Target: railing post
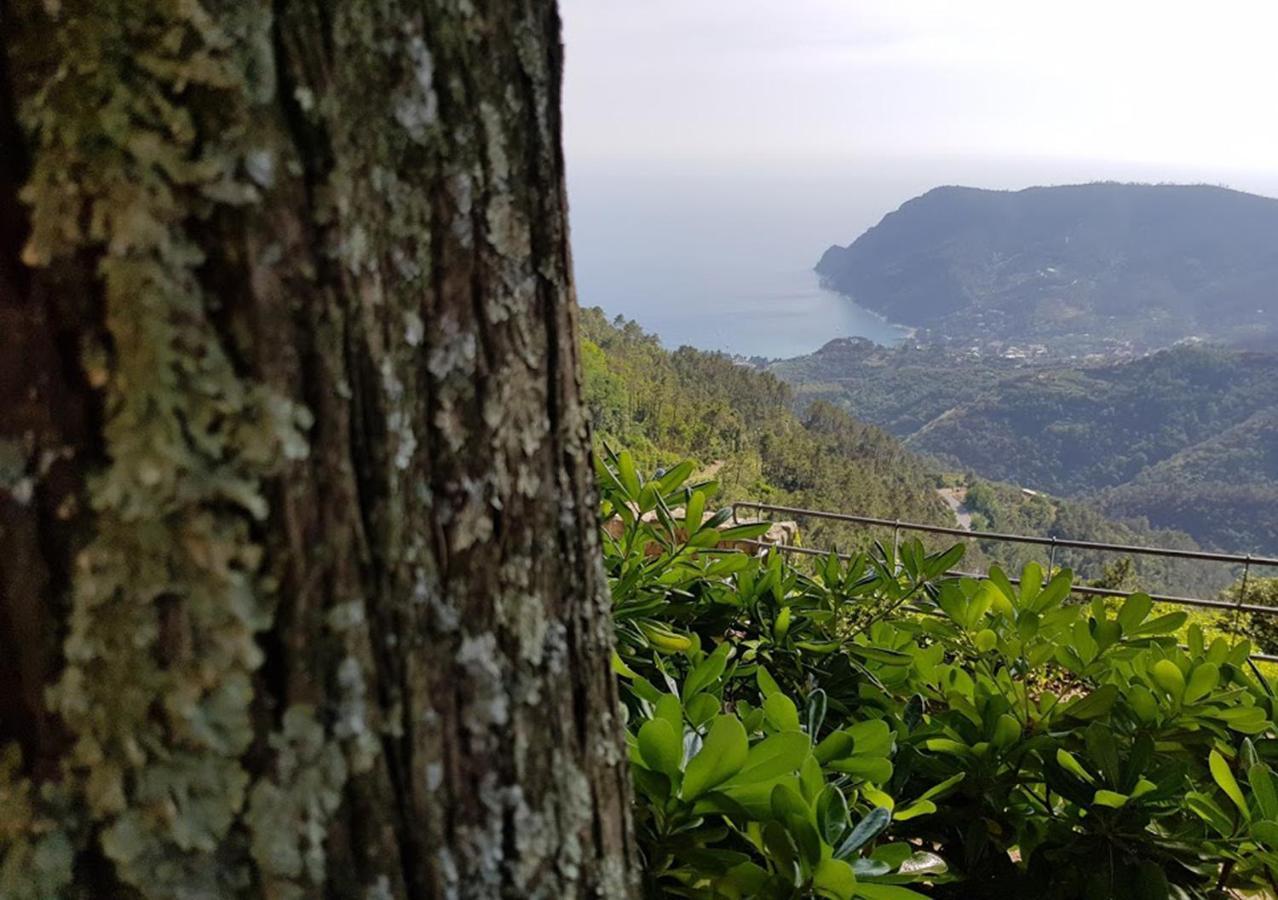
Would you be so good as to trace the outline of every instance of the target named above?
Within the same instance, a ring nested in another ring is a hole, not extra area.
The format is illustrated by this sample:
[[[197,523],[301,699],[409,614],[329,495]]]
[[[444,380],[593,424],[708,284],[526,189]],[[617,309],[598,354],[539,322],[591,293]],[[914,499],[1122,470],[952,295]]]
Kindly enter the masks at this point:
[[[1057,548],[1057,540],[1054,534],[1051,537],[1051,544],[1049,554],[1048,577],[1049,581],[1053,576],[1055,565],[1055,560]]]
[[[1237,600],[1234,611],[1232,626],[1232,631],[1236,637],[1239,633],[1239,622],[1242,606],[1245,602],[1251,561],[1251,554],[1247,553],[1244,565],[1243,575],[1240,584]]]
[[[900,548],[900,519],[895,519],[893,535],[893,562],[895,566],[899,558]]]

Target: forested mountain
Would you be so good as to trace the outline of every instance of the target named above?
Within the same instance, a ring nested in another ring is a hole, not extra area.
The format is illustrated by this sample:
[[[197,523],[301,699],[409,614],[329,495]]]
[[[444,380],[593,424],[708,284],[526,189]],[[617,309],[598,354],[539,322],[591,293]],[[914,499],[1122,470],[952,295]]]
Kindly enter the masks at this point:
[[[692,457],[721,484],[718,500],[750,500],[953,526],[956,519],[936,493],[949,480],[939,465],[904,446],[896,437],[826,401],[805,402],[796,414],[794,389],[773,374],[738,364],[725,355],[685,347],[669,352],[634,322],[607,319],[600,309],[581,310],[584,387],[596,439],[630,450],[648,471]],[[1192,548],[1198,546],[1186,534],[1108,518],[1093,506],[1043,495],[1028,499],[1012,486],[966,478],[975,499],[978,524],[995,530],[1085,540]],[[1206,572],[1196,565],[1146,560],[1137,562],[1132,581],[1148,590],[1209,593],[1229,582],[1224,573]],[[808,519],[800,523],[808,546],[846,548],[873,539],[890,540],[890,529],[867,530]],[[1043,555],[1001,545],[972,547],[966,564],[979,567],[995,560],[1017,570],[1024,561]],[[1084,578],[1100,577],[1117,558],[1094,555],[1067,560]],[[936,548],[951,543],[951,538],[939,537],[928,542]]]
[[[816,354],[775,364],[772,371],[797,384],[800,397],[834,401],[859,417],[885,426],[916,450],[990,478],[1071,497],[1090,497],[1116,516],[1145,516],[1153,525],[1181,529],[1216,547],[1263,552],[1278,550],[1278,354],[1182,345],[1128,362],[1093,367],[971,358],[963,354],[886,349],[847,340],[832,342]]]
[[[917,327],[927,337],[966,340],[1069,341],[1090,349],[1126,342],[1150,350],[1189,336],[1249,342],[1278,333],[1278,200],[1202,185],[1193,186],[1098,183],[1085,185],[1031,188],[1013,192],[942,186],[909,201],[846,247],[830,247],[815,267],[829,285],[896,322]]]
[[[1181,451],[1147,469],[1129,483],[1105,492],[1098,497],[1102,508],[1117,516],[1140,516],[1161,527],[1192,531],[1202,542],[1219,547],[1249,548],[1269,553],[1278,552],[1278,397],[1274,406],[1253,415],[1216,436]]]
[[[769,500],[780,504],[844,510],[949,525],[954,519],[935,492],[936,473],[883,429],[860,422],[832,404],[810,404],[801,419],[791,408],[792,389],[773,375],[736,364],[727,356],[684,347],[670,352],[634,322],[607,320],[601,309],[582,309],[581,326],[585,390],[596,438],[630,449],[642,465],[652,469],[692,457],[715,475],[727,499]]]

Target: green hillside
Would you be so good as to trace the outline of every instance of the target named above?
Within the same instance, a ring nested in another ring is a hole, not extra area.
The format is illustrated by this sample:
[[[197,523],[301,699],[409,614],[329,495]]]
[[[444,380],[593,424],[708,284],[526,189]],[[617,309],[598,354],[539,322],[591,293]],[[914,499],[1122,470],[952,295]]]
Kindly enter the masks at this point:
[[[1101,494],[1100,506],[1117,516],[1141,516],[1160,527],[1194,531],[1202,541],[1215,546],[1278,550],[1278,405],[1261,411],[1216,436],[1185,449],[1142,472],[1134,481]]]
[[[837,341],[812,355],[774,364],[771,371],[794,384],[800,399],[832,401],[856,416],[888,428],[914,450],[985,477],[1064,496],[1093,499],[1117,517],[1146,517],[1153,525],[1180,529],[1213,546],[1257,552],[1278,550],[1278,505],[1273,502],[1278,483],[1274,421],[1278,414],[1278,354],[1230,350],[1201,345],[1182,345],[1134,360],[1100,366],[982,358],[945,351],[889,350],[857,341]]]
[[[937,494],[937,487],[953,481],[935,461],[911,451],[884,430],[859,420],[829,402],[807,402],[795,413],[795,390],[771,373],[738,364],[725,355],[685,347],[670,352],[634,322],[607,319],[600,309],[585,309],[581,321],[584,385],[596,440],[631,450],[641,468],[651,472],[691,458],[720,484],[719,500],[749,500],[952,526],[957,522]],[[1184,533],[1109,519],[1091,505],[1045,496],[1028,499],[1012,486],[965,477],[977,495],[986,497],[975,524],[999,531],[1106,542],[1196,547]],[[1208,571],[1197,565],[1142,559],[1132,569],[1133,582],[1149,590],[1211,593],[1228,583],[1228,573]],[[890,540],[891,532],[805,520],[802,539],[811,546],[863,547],[870,539]],[[971,546],[968,564],[983,565],[996,561],[1016,569],[1042,552],[1002,545]],[[1100,578],[1117,557],[1092,554],[1067,560],[1084,578]],[[927,541],[936,548],[950,543],[947,537]]]
[[[585,389],[596,439],[629,449],[641,465],[651,470],[691,458],[713,473],[722,490],[721,499],[749,499],[813,508],[855,510],[864,514],[951,525],[954,518],[936,494],[937,474],[884,430],[856,420],[831,404],[809,404],[801,419],[792,409],[792,390],[775,376],[734,363],[728,356],[685,347],[669,352],[634,322],[608,321],[600,309],[583,309],[581,325]],[[810,537],[851,538],[827,526],[816,525],[806,531]]]

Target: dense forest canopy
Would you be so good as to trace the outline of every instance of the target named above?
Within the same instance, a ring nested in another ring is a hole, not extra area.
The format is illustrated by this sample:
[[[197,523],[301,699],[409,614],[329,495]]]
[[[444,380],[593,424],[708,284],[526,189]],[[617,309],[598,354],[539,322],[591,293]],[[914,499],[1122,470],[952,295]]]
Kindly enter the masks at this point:
[[[1038,490],[1091,500],[1117,517],[1145,517],[1153,526],[1187,531],[1202,543],[1226,550],[1265,552],[1278,551],[1278,443],[1274,433],[1278,410],[1278,353],[1184,344],[1129,361],[1083,364],[1053,359],[1023,361],[940,350],[886,349],[860,341],[838,340],[811,355],[773,364],[769,369],[794,385],[799,400],[827,400],[890,430],[914,449],[984,476]]]

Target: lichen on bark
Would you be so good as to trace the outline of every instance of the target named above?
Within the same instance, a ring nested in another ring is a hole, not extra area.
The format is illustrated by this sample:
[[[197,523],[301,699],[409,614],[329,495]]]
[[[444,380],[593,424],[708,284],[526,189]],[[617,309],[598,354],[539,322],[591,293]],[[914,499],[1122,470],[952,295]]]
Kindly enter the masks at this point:
[[[48,758],[21,760],[8,748],[0,765],[0,896],[249,897],[627,897],[634,887],[608,605],[594,534],[596,508],[580,404],[558,115],[560,50],[553,2],[346,2],[320,8],[287,0],[0,0],[17,6],[16,41],[0,16],[33,163],[23,196],[31,219],[24,263],[46,274],[83,265],[82,288],[100,300],[69,364],[103,400],[97,450],[66,597],[39,598],[62,648],[31,686],[65,743],[25,741]],[[34,467],[0,460],[0,491],[25,483]]]
[[[90,481],[95,535],[76,559],[63,674],[48,699],[74,740],[64,774],[79,789],[84,811],[121,880],[149,897],[235,890],[249,880],[247,869],[236,873],[228,837],[244,803],[250,777],[240,760],[252,741],[252,676],[263,658],[255,636],[271,625],[273,601],[252,527],[268,513],[262,482],[306,452],[306,411],[238,374],[214,323],[216,302],[197,277],[204,256],[192,232],[200,217],[223,205],[253,204],[258,194],[245,174],[247,105],[265,89],[249,80],[270,16],[257,4],[217,17],[194,2],[152,0],[51,4],[41,37],[53,44],[62,62],[20,112],[35,144],[33,172],[22,196],[31,209],[31,235],[22,256],[30,266],[53,266],[80,253],[95,255],[110,342],[103,437],[108,466]]]

